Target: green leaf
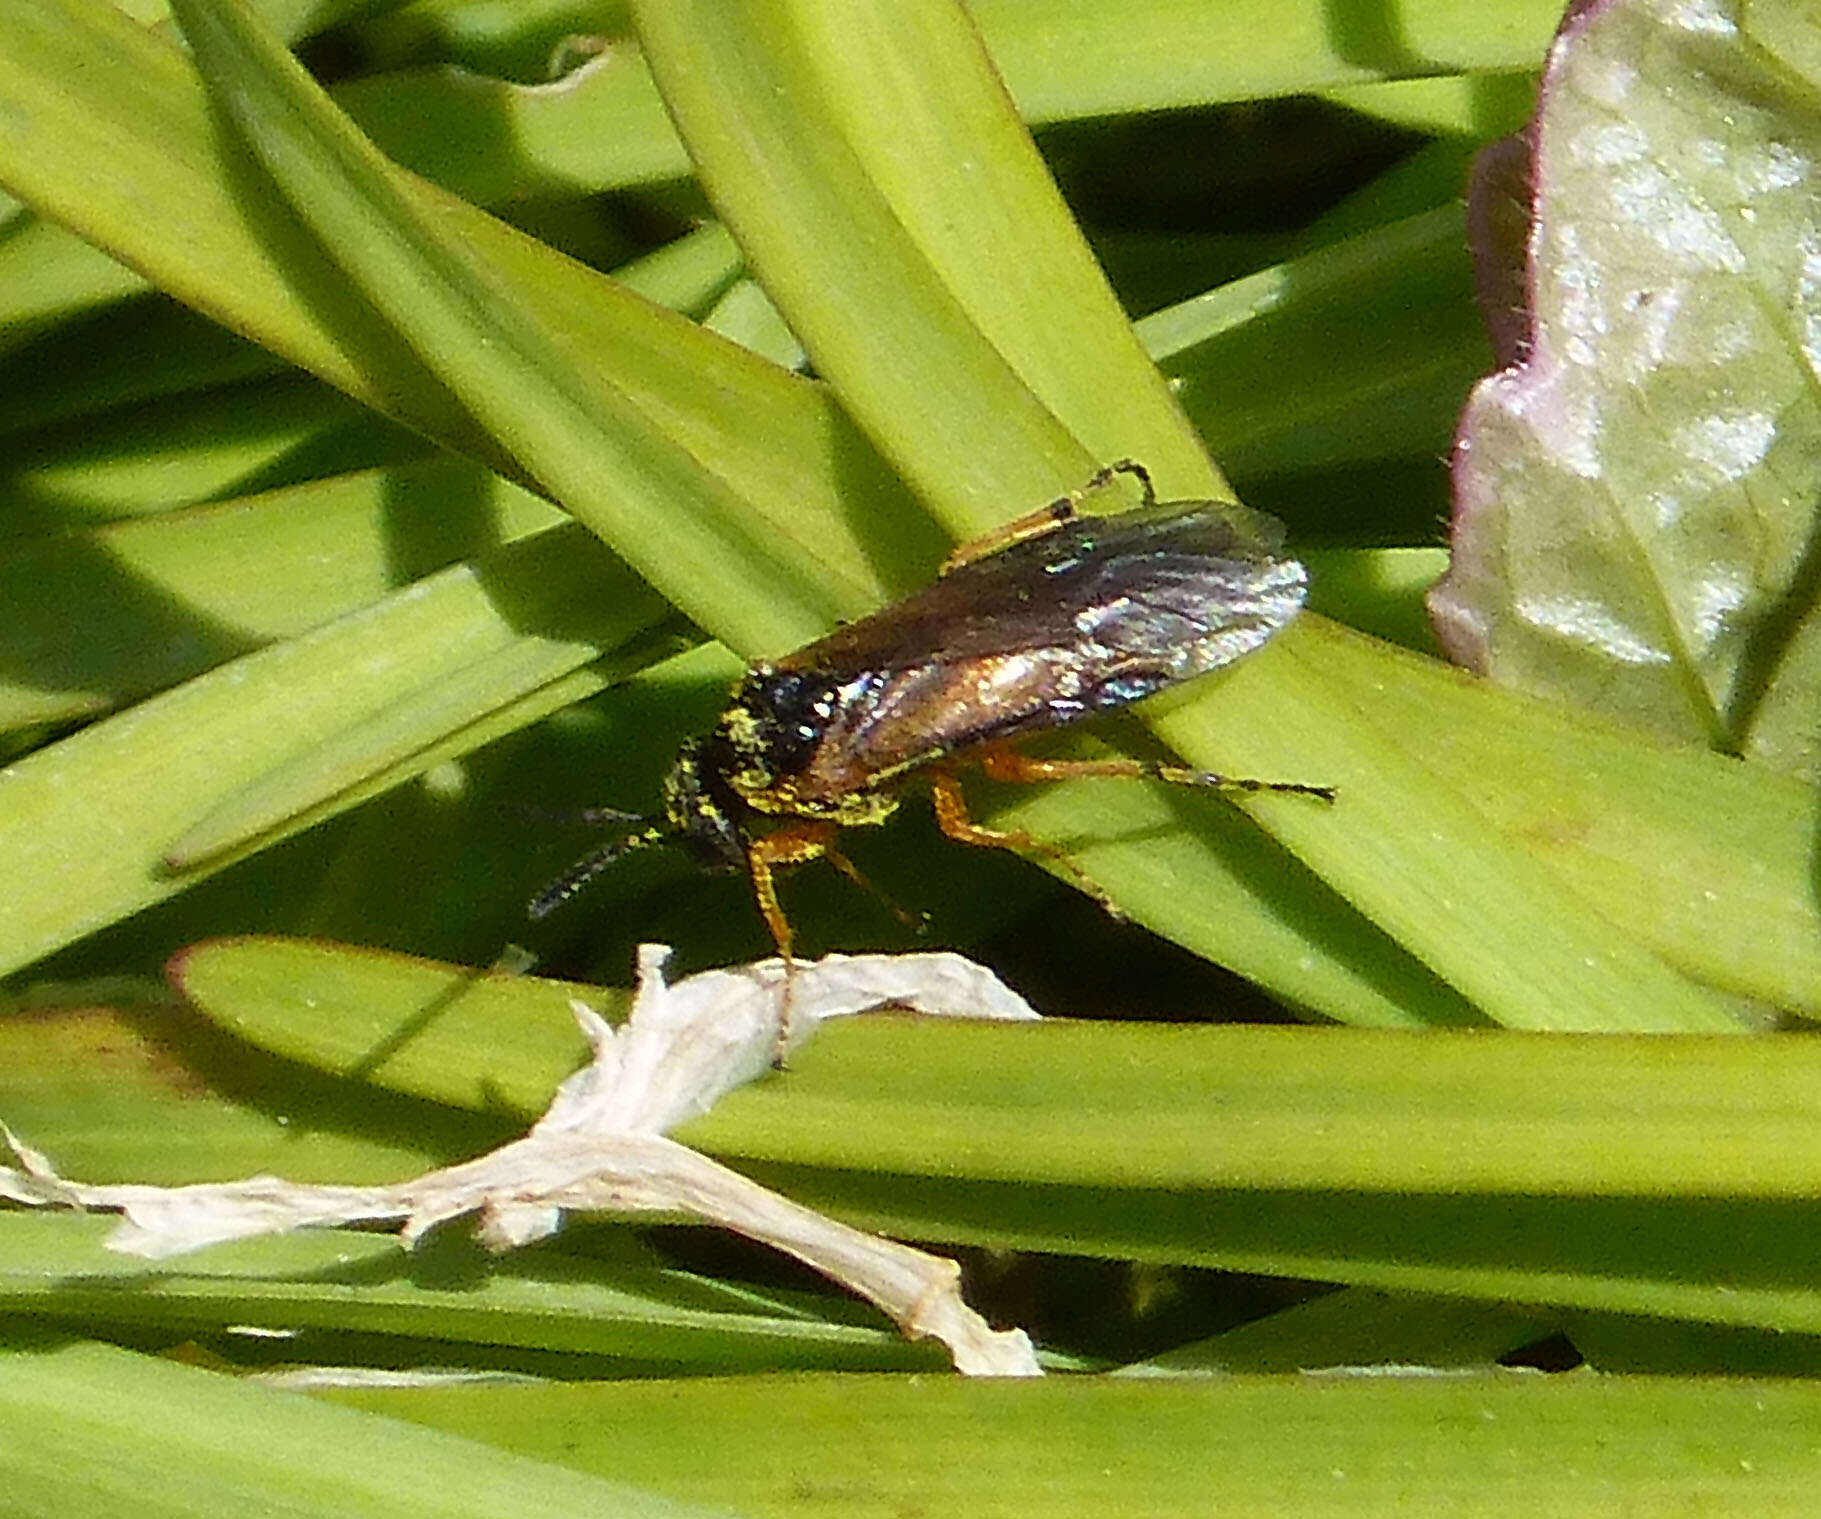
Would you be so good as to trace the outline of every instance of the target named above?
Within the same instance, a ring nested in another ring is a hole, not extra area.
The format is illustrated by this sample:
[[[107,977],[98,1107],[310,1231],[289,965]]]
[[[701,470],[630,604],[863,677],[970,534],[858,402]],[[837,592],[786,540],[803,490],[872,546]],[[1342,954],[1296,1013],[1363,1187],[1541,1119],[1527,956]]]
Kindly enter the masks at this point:
[[[1215,456],[1237,477],[1310,470],[1410,453],[1446,451],[1464,390],[1485,367],[1487,352],[1475,312],[1459,211],[1449,206],[1382,226],[1225,285],[1142,319],[1137,331]],[[1306,519],[1329,530],[1346,528],[1345,506],[1308,502]],[[1371,341],[1337,342],[1342,333],[1370,333]]]
[[[1814,615],[1816,500],[1821,491],[1821,413],[1813,382],[1820,355],[1809,252],[1820,230],[1812,169],[1821,147],[1813,57],[1776,55],[1772,36],[1810,12],[1804,4],[1719,5],[1698,11],[1650,0],[1607,0],[1568,25],[1550,58],[1536,127],[1527,355],[1477,388],[1463,424],[1453,568],[1433,599],[1445,643],[1457,659],[1511,686],[1567,698],[1679,740],[1701,742],[1812,778],[1821,773],[1821,638]]]
[[[498,279],[512,288],[510,325],[528,342],[557,345],[561,369],[589,392],[612,387],[649,419],[621,439],[629,447],[680,448],[716,471],[710,494],[732,490],[757,517],[733,531],[738,542],[765,540],[760,565],[776,554],[792,562],[791,580],[814,579],[824,611],[813,630],[793,623],[774,586],[732,596],[727,561],[692,562],[680,549],[703,540],[675,511],[656,524],[626,508],[624,530],[607,525],[610,536],[709,628],[742,624],[769,653],[822,629],[828,616],[868,611],[940,555],[939,539],[818,387],[784,375],[426,185],[405,182],[352,145],[319,101],[294,116],[329,137],[299,145],[302,162],[324,172],[323,210],[385,235],[374,247],[409,261],[416,240],[454,262],[449,289],[478,299]],[[47,0],[29,7],[0,7],[0,94],[34,124],[29,134],[0,134],[0,181],[152,278],[162,288],[322,377],[381,412],[510,474],[516,469],[461,405],[325,261],[322,249],[221,137],[189,60],[102,5]],[[241,67],[237,77],[283,118],[268,54],[260,68]],[[607,511],[621,501],[593,480],[579,494]],[[476,381],[499,405],[513,402],[497,373]],[[846,505],[850,493],[882,508],[859,524]],[[416,308],[406,283],[387,298]],[[143,215],[146,195],[156,194],[160,217]],[[381,197],[364,210],[356,191]]]
[[[761,532],[730,483],[704,465],[623,386],[574,356],[575,337],[525,309],[490,265],[441,226],[432,210],[327,100],[240,0],[176,0],[173,6],[213,92],[258,158],[349,280],[518,463],[582,520],[602,524],[645,578],[685,605],[713,586],[718,627],[736,647],[761,648],[783,628],[797,642],[821,630],[835,613],[818,576],[805,576],[789,550]],[[746,588],[743,596],[726,595],[729,580]],[[741,606],[763,610],[742,621]]]
[[[1533,66],[1561,13],[1557,0],[1494,0],[1469,6],[1450,0],[1406,0],[1392,16],[1373,8],[1278,0],[1226,0],[1218,6],[1183,5],[1169,0],[1137,0],[1087,7],[1064,0],[976,0],[969,8],[1015,101],[1028,119],[1036,121],[1246,100],[1395,78]]]
[[[1716,1514],[1805,1515],[1821,1471],[1813,1437],[1821,1391],[1806,1380],[1548,1378],[1510,1373],[1476,1377],[1233,1377],[1162,1382],[1083,1378],[995,1387],[924,1379],[780,1378],[500,1389],[347,1390],[323,1394],[337,1403],[411,1419],[524,1454],[636,1481],[695,1501],[736,1503],[754,1512],[801,1516],[814,1500],[857,1519],[940,1511],[1006,1519],[1012,1516],[1271,1514],[1378,1516],[1398,1510],[1492,1516],[1528,1509],[1558,1517],[1695,1508]]]
[[[845,1299],[763,1292],[645,1263],[546,1249],[496,1261],[459,1239],[407,1251],[394,1237],[352,1230],[318,1230],[215,1247],[173,1261],[153,1262],[107,1250],[103,1240],[117,1220],[42,1213],[0,1215],[0,1311],[96,1329],[233,1340],[259,1328],[294,1341],[292,1360],[323,1353],[331,1336],[351,1331],[389,1338],[389,1359],[539,1364],[539,1357],[596,1358],[588,1369],[598,1375],[695,1370],[723,1373],[797,1369],[941,1370],[940,1352],[912,1347],[882,1318]]]
[[[533,1516],[704,1515],[705,1510],[576,1472],[563,1465],[512,1457],[486,1445],[109,1347],[77,1343],[5,1354],[0,1384],[0,1434],[10,1451],[8,1507],[22,1519],[60,1519],[75,1513],[98,1516],[204,1516],[228,1511],[330,1519]]]
[[[570,524],[505,547],[473,563],[441,571],[384,600],[292,640],[242,656],[186,684],[26,756],[6,771],[6,808],[0,819],[0,967],[16,968],[107,922],[169,897],[201,876],[173,872],[169,856],[179,847],[213,869],[362,799],[445,756],[530,720],[520,707],[547,712],[601,688],[607,676],[583,669],[604,651],[617,650],[634,669],[650,656],[640,643],[664,615],[663,603],[577,527]]]
[[[178,451],[163,447],[149,458],[158,515],[86,532],[60,532],[0,554],[0,597],[12,614],[0,631],[0,650],[14,676],[0,683],[0,728],[97,714],[266,643],[296,634],[378,599],[432,570],[560,521],[560,513],[521,487],[465,461],[447,457],[333,477],[189,512],[169,512],[173,472],[208,457],[194,438]],[[738,257],[724,231],[712,224],[619,271],[621,282],[666,305],[703,304],[734,279]],[[165,321],[183,308],[141,301],[119,314],[120,340],[142,384],[148,367],[144,350],[149,343],[167,360],[175,337],[213,333],[234,357],[261,352],[192,316],[172,334]],[[310,419],[333,393],[287,381],[283,389],[226,392],[220,404],[258,419],[262,437],[282,428],[281,445],[296,451],[285,400],[294,394]],[[6,397],[12,415],[44,392],[43,354],[16,366],[18,394]],[[95,403],[94,322],[71,334],[70,365],[80,342],[83,405]],[[167,445],[175,420],[191,427],[213,415],[207,398],[189,395],[176,418],[162,414],[154,424]],[[93,492],[101,480],[93,422],[86,427],[80,479]],[[120,418],[108,416],[101,427],[116,436]],[[346,403],[335,403],[327,415],[343,417]]]
[[[1311,572],[1310,610],[1377,637],[1425,653],[1435,652],[1435,640],[1424,606],[1424,596],[1446,566],[1446,551],[1434,547],[1348,550],[1312,549],[1302,555]]]
[[[498,1258],[485,1256],[459,1229],[406,1251],[393,1236],[353,1230],[314,1230],[223,1245],[158,1263],[108,1250],[103,1242],[119,1220],[48,1212],[0,1214],[0,1311],[115,1334],[212,1335],[231,1348],[236,1325],[299,1334],[288,1360],[334,1354],[315,1332],[390,1336],[392,1358],[537,1367],[540,1354],[599,1357],[597,1375],[655,1366],[727,1369],[940,1367],[940,1353],[908,1346],[880,1316],[845,1298],[732,1286],[659,1265],[633,1238],[594,1228],[574,1247],[567,1241]],[[334,1080],[258,1053],[166,1008],[149,1017],[93,1007],[0,1021],[0,1118],[73,1179],[175,1185],[275,1174],[294,1181],[344,1185],[391,1183],[476,1154],[515,1135],[507,1103],[536,1109],[584,1053],[563,993],[589,989],[550,987],[549,1064],[513,1091],[490,1089],[477,1059],[470,1104],[493,1110],[479,1120],[408,1102],[359,1080]],[[473,1032],[479,1052],[539,986],[520,983],[503,1002],[484,980],[437,974],[424,1007],[441,1000],[449,1021]],[[387,992],[418,963],[368,954],[365,986],[334,977],[335,958],[293,956],[307,996],[349,1013],[337,995]],[[216,955],[214,976],[201,975],[213,999],[256,1003],[255,986]],[[403,1042],[401,1066],[375,1061],[381,1080],[409,1071],[410,1041]],[[495,1065],[508,1085],[525,1069],[508,1056]]]
[[[1365,92],[1347,102],[1426,127],[1488,127],[1484,70],[1528,68],[1538,58],[1560,13],[1555,0],[1501,0],[1469,10],[1445,1],[1404,6],[1395,35],[1306,0],[1230,0],[1216,8],[1185,7],[1166,0],[1134,0],[1108,7],[985,0],[969,8],[985,46],[1027,123],[1035,125],[1194,107],[1352,84]],[[635,41],[615,35],[604,54],[553,83],[527,84],[483,76],[502,68],[477,59],[475,74],[443,66],[404,69],[347,81],[334,91],[336,99],[390,157],[470,200],[489,206],[529,195],[621,188],[688,175],[693,166],[669,121]],[[381,22],[378,65],[385,67],[386,24]],[[603,17],[590,16],[590,32],[603,30]]]
[[[332,945],[258,937],[212,941],[181,952],[171,963],[170,976],[183,995],[240,1038],[326,1070],[443,1103],[529,1119],[542,1111],[558,1083],[582,1063],[587,1047],[568,1004],[578,996],[610,1017],[623,1013],[623,994],[531,977],[493,975],[417,959]],[[316,1003],[331,1014],[288,1029],[284,1025],[300,1008]]]
[[[1435,133],[1459,133],[1481,138],[1496,132],[1518,130],[1528,117],[1535,100],[1536,77],[1528,67],[1508,72],[1481,72],[1398,80],[1344,87],[1323,92],[1324,99],[1411,130]]]
[[[1781,1041],[1718,1039],[1564,1041],[1512,1034],[1427,1038],[1368,1031],[1051,1022],[1015,1028],[869,1016],[823,1030],[782,1075],[740,1090],[676,1134],[808,1204],[908,1237],[1198,1265],[1435,1293],[1814,1332],[1821,1329],[1816,1250],[1801,1201],[1820,1183],[1821,1119],[1811,1097],[1821,1079],[1821,1054]],[[414,1097],[529,1118],[574,1059],[576,1034],[557,987],[305,943],[252,939],[196,947],[177,962],[177,981],[210,1017],[266,1050]]]
[[[1481,1302],[1384,1293],[1354,1288],[1326,1293],[1196,1343],[1173,1348],[1150,1361],[1120,1370],[1125,1375],[1349,1371],[1386,1373],[1401,1368],[1491,1370],[1502,1357],[1555,1333],[1560,1316]]]
[[[1229,496],[1149,363],[1006,100],[973,31],[957,8],[741,6],[698,0],[634,8],[649,58],[707,191],[821,373],[901,475],[958,531],[979,530],[1083,482],[1098,465],[1129,453],[1143,437],[1145,459],[1168,496]],[[893,363],[878,363],[881,341],[888,333]]]
[[[445,66],[353,78],[334,91],[335,100],[386,155],[478,205],[496,206],[522,198],[614,189],[688,177],[691,165],[671,125],[636,43],[618,37],[599,55],[557,81],[532,85],[482,77]]]
[[[128,1011],[94,999],[72,1007],[0,1018],[0,1118],[27,1142],[44,1147],[64,1172],[82,1180],[180,1185],[273,1171],[306,1182],[380,1184],[403,1179],[485,1143],[499,1128],[421,1106],[407,1112],[385,1111],[366,1093],[342,1091],[302,1067],[248,1057],[250,1051],[172,1006],[167,994],[164,1005]]]
[[[98,713],[177,683],[258,646],[296,635],[373,602],[450,563],[556,524],[561,514],[538,497],[471,463],[447,457],[349,474],[191,510],[41,539],[0,554],[0,599],[10,610],[0,634],[7,678],[0,678],[0,728]]]
[[[194,395],[166,396],[12,437],[0,476],[11,519],[0,533],[6,539],[37,537],[206,503],[277,485],[424,456],[424,443],[325,387],[295,374],[281,374]]]
[[[183,394],[200,407],[209,405],[208,392],[276,374],[285,366],[274,357],[168,298],[145,292],[135,298],[112,301],[93,313],[63,314],[42,333],[11,348],[0,368],[0,427],[11,435],[82,418],[108,424],[112,410]],[[11,243],[0,245],[0,282],[12,278]],[[64,248],[94,253],[62,233]],[[168,416],[166,426],[181,426],[181,416]]]

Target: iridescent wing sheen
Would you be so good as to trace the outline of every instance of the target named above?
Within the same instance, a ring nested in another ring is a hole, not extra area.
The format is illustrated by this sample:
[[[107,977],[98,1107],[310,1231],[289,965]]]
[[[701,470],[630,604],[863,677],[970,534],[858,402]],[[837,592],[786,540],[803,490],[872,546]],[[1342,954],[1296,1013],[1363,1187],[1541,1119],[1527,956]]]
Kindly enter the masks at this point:
[[[938,657],[963,659],[1080,642],[1087,635],[1111,635],[1124,645],[1211,641],[1208,660],[1190,673],[1215,668],[1262,642],[1262,637],[1223,654],[1222,633],[1263,620],[1267,638],[1301,607],[1301,591],[1286,605],[1286,591],[1305,584],[1299,564],[1274,556],[1283,532],[1272,518],[1222,503],[1169,503],[1142,511],[1079,519],[961,566],[928,587],[774,662],[776,667],[838,674],[903,668]]]
[[[794,789],[802,796],[837,796],[943,755],[1127,706],[1152,694],[1227,664],[1265,643],[1297,614],[1307,593],[1302,564],[1265,551],[1266,531],[1231,519],[1225,507],[1184,507],[1181,503],[1113,517],[1082,519],[961,566],[930,587],[775,662],[771,669],[825,678],[831,698],[812,749],[792,773]]]

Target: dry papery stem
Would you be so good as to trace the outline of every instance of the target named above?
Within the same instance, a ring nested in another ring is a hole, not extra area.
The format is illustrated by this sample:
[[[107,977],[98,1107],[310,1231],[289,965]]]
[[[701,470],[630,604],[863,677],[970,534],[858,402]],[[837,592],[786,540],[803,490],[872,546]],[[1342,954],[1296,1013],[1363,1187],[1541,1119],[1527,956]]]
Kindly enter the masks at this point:
[[[46,1158],[0,1127],[20,1164],[0,1169],[0,1195],[22,1204],[120,1212],[124,1219],[107,1241],[110,1249],[151,1258],[167,1257],[232,1239],[359,1222],[395,1222],[407,1247],[444,1220],[475,1214],[481,1240],[499,1251],[554,1234],[567,1211],[684,1215],[737,1232],[794,1256],[882,1309],[909,1338],[937,1338],[964,1375],[1029,1376],[1041,1374],[1024,1331],[994,1331],[961,1297],[956,1263],[824,1218],[664,1136],[669,1128],[712,1107],[722,1095],[771,1069],[786,1025],[791,1049],[809,1039],[823,1020],[887,1007],[938,1016],[1031,1020],[1038,1015],[983,967],[952,953],[828,957],[787,970],[780,960],[700,973],[669,986],[663,976],[670,949],[647,944],[639,950],[639,982],[629,1019],[618,1032],[583,1002],[570,1004],[593,1050],[590,1061],[560,1086],[544,1116],[522,1137],[478,1158],[384,1187],[302,1185],[271,1177],[179,1187],[80,1184],[60,1177]]]

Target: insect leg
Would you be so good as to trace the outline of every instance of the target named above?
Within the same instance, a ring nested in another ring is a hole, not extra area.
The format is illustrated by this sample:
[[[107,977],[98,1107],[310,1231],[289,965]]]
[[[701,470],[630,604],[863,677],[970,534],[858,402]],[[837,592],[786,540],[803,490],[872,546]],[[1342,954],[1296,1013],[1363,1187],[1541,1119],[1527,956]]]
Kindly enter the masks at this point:
[[[1003,830],[986,827],[974,821],[969,813],[959,780],[950,771],[938,770],[931,777],[932,805],[938,825],[944,834],[957,841],[982,847],[1000,848],[1019,853],[1036,855],[1051,860],[1071,877],[1079,888],[1093,899],[1114,919],[1123,921],[1125,916],[1103,889],[1083,872],[1064,852],[1022,830]]]
[[[1336,798],[1334,787],[1229,776],[1126,758],[1098,760],[1050,760],[1033,757],[1011,749],[988,749],[977,758],[981,770],[992,779],[1013,783],[1037,783],[1096,777],[1148,779],[1227,792],[1271,792],[1300,794],[1331,802]]]
[[[774,876],[774,869],[809,861],[829,852],[837,830],[832,823],[805,820],[750,839],[747,846],[748,867],[760,911],[787,970],[793,963],[794,936],[778,896]]]
[[[928,926],[927,916],[910,913],[889,896],[859,870],[853,863],[832,841],[825,846],[824,853],[832,865],[855,886],[869,893],[883,905],[902,926],[915,932],[923,932]]]
[[[1139,510],[1157,505],[1156,489],[1147,468],[1134,459],[1125,458],[1103,467],[1075,494],[1075,500],[1079,500],[1104,486],[1121,474],[1129,474],[1138,481],[1143,491],[1143,497]]]
[[[1072,519],[1076,511],[1072,497],[1065,496],[1035,511],[996,526],[976,537],[959,544],[943,559],[938,568],[938,575],[945,576],[964,565],[1004,549],[1015,543],[1050,532]]]
[[[1147,469],[1135,460],[1123,459],[1100,469],[1082,486],[1036,510],[1001,524],[951,550],[939,566],[938,575],[946,575],[961,566],[1019,542],[1051,532],[1076,517],[1080,502],[1122,474],[1130,474],[1140,482],[1144,495],[1142,506],[1149,507],[1156,503],[1155,489]]]
[[[829,851],[837,830],[834,825],[826,822],[804,821],[750,839],[747,844],[748,868],[758,906],[784,964],[786,979],[773,1058],[774,1067],[784,1069],[795,983],[794,936],[776,889],[774,869],[811,860]]]

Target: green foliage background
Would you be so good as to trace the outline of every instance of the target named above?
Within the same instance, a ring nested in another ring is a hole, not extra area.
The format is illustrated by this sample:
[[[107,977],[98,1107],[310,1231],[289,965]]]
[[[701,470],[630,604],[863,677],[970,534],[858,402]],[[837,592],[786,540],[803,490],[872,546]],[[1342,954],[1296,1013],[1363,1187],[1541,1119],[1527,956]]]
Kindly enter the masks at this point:
[[[1816,1004],[1820,978],[1808,786],[1471,681],[1433,661],[1418,600],[1441,566],[1442,451],[1485,348],[1472,319],[1458,193],[1468,152],[1521,121],[1554,16],[1537,0],[1364,6],[730,4],[387,6],[182,0],[182,30],[98,0],[27,0],[0,10],[0,183],[21,199],[0,240],[6,505],[0,718],[16,758],[0,783],[0,966],[16,972],[0,1116],[74,1177],[168,1182],[270,1170],[317,1181],[392,1177],[511,1133],[575,1056],[573,1029],[548,983],[454,983],[441,967],[261,938],[203,947],[180,978],[210,1024],[169,1007],[146,974],[187,941],[263,930],[486,963],[568,845],[533,843],[503,803],[638,802],[736,670],[927,579],[946,546],[1135,454],[1174,497],[1239,496],[1284,514],[1315,572],[1318,609],[1262,654],[1109,738],[1169,746],[1207,768],[1335,784],[1332,810],[1271,796],[1234,808],[1103,783],[1008,799],[999,815],[1065,845],[1140,925],[1334,1028],[1225,1025],[1237,985],[1092,927],[1027,865],[965,859],[903,826],[861,856],[894,897],[937,908],[934,934],[1078,987],[1100,965],[1099,1023],[1016,1032],[874,1025],[824,1036],[788,1078],[738,1095],[689,1136],[802,1199],[911,1236],[972,1247],[980,1293],[1045,1332],[1060,1364],[1147,1371],[1012,1391],[876,1373],[935,1364],[808,1285],[600,1227],[496,1265],[449,1238],[408,1262],[385,1240],[342,1234],[232,1248],[156,1270],[103,1253],[93,1219],[0,1217],[0,1287],[18,1339],[0,1393],[25,1511],[211,1512],[226,1491],[295,1513],[671,1507],[1003,1510],[1285,1508],[1651,1504],[1668,1493],[1767,1513],[1812,1491],[1817,1074],[1796,1042],[1726,1037]],[[670,938],[697,964],[758,949],[749,907],[656,860],[631,862],[541,951],[551,965],[620,982],[635,938]],[[365,1390],[334,1408],[144,1357],[180,1344],[207,1365],[289,1361],[549,1373],[568,1385]],[[890,926],[807,877],[791,898],[817,943],[892,943]],[[542,88],[446,72],[433,58],[507,77],[568,30],[610,38],[588,67]],[[1163,235],[1131,223],[1189,163],[1208,213]],[[1526,1381],[1490,1366],[1541,1342],[1606,1372]],[[1296,1367],[1470,1367],[1461,1379],[1310,1380]],[[276,38],[306,39],[345,116],[286,57]],[[1064,180],[1091,246],[1020,121]]]

